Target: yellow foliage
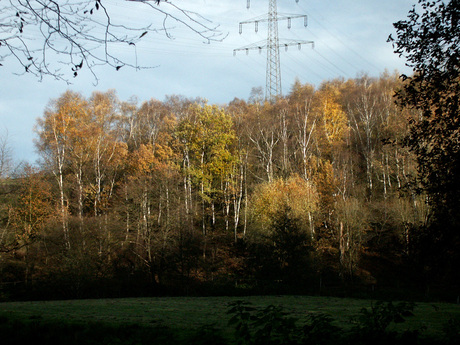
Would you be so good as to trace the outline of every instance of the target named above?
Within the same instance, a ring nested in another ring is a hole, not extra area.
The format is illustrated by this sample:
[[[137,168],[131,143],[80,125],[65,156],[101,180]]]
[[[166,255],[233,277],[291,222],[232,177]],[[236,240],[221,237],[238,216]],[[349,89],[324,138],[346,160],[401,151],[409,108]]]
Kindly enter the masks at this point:
[[[224,110],[216,106],[194,104],[189,107],[187,116],[179,122],[176,134],[188,159],[190,160],[190,165],[186,167],[187,173],[194,177],[201,186],[201,190],[207,193],[214,192],[220,188],[224,180],[229,179],[234,168],[235,164],[238,160],[238,155],[235,143],[236,141],[236,134],[233,128],[233,122],[231,116],[227,114]],[[207,197],[201,194],[203,198]]]
[[[334,207],[335,198],[335,194],[337,190],[338,181],[334,174],[334,170],[332,164],[329,160],[322,159],[317,157],[312,157],[310,161],[309,160],[311,171],[311,177],[317,189],[320,201],[320,204],[322,211],[328,213],[332,211]]]
[[[323,121],[325,134],[327,141],[331,144],[339,142],[342,140],[347,128],[347,119],[346,115],[338,101],[340,96],[339,91],[336,87],[330,86],[328,85],[317,93],[319,103],[318,106],[318,110],[322,117]]]
[[[151,144],[146,144],[148,145],[141,144],[138,150],[133,153],[131,159],[131,168],[135,173],[142,174],[150,173],[153,169],[156,162],[157,161],[154,154],[153,148]]]
[[[315,187],[309,182],[296,175],[286,179],[277,179],[270,183],[265,183],[259,186],[253,197],[252,204],[252,212],[256,220],[264,227],[270,226],[279,212],[288,211],[291,218],[300,220],[302,224],[307,225],[312,214],[317,210],[318,200],[318,195]]]
[[[21,243],[29,241],[39,234],[45,227],[47,223],[55,218],[55,209],[53,203],[53,198],[50,185],[37,170],[27,165],[25,168],[25,175],[22,179],[22,183],[17,204],[10,208],[11,223],[16,230],[15,236],[17,241]]]

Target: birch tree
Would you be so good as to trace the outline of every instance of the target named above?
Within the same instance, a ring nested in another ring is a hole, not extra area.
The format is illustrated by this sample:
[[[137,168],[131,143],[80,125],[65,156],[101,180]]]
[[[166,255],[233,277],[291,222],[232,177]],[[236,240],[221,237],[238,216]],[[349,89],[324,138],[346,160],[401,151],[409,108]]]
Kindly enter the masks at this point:
[[[59,98],[50,102],[44,113],[43,118],[38,118],[35,130],[38,135],[38,139],[35,143],[42,158],[45,167],[50,169],[56,180],[59,192],[59,209],[64,240],[66,248],[70,249],[70,241],[68,223],[68,215],[69,205],[68,188],[65,176],[69,161],[70,138],[73,129],[75,129],[76,119],[84,117],[81,113],[85,111],[85,106],[86,102],[80,94],[68,91]]]

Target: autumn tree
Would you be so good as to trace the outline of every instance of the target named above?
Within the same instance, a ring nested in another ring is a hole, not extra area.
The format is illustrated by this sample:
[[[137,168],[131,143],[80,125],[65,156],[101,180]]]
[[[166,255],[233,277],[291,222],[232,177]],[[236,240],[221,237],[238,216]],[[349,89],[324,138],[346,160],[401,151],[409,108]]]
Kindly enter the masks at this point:
[[[270,182],[273,181],[277,174],[276,153],[281,138],[280,123],[278,119],[278,113],[275,105],[268,102],[262,103],[264,104],[255,103],[251,105],[248,118],[250,121],[249,125],[246,129],[248,137],[252,143],[254,153],[258,161],[257,168],[261,170],[259,178]]]
[[[365,240],[366,233],[369,229],[369,218],[368,211],[361,201],[355,198],[348,198],[344,200],[339,200],[337,207],[337,215],[339,222],[339,230],[338,234],[339,240],[339,244],[340,262],[343,274],[347,277],[353,277],[357,270],[360,257],[362,253]]]
[[[416,109],[421,116],[411,121],[407,144],[417,158],[419,180],[429,197],[428,201],[432,209],[432,215],[429,230],[425,235],[423,260],[436,257],[438,261],[431,260],[429,266],[436,271],[436,266],[445,268],[437,274],[453,277],[458,280],[457,266],[460,261],[457,249],[460,242],[458,230],[460,226],[459,210],[460,200],[460,185],[459,181],[460,171],[459,121],[460,87],[459,41],[460,37],[460,5],[458,0],[445,1],[437,0],[419,0],[419,4],[414,6],[407,18],[394,24],[397,36],[388,38],[393,44],[396,53],[407,59],[407,65],[414,70],[413,76],[403,76],[405,83],[398,95],[398,100],[401,106]]]
[[[315,220],[315,223],[324,238],[326,233],[330,235],[335,229],[335,220],[334,216],[335,208],[335,200],[338,194],[338,185],[337,172],[339,164],[338,158],[343,150],[345,136],[348,130],[348,125],[346,115],[340,102],[341,98],[340,88],[342,81],[331,81],[323,83],[313,96],[312,100],[311,109],[312,114],[315,119],[311,128],[314,146],[310,149],[312,152],[307,163],[309,172],[308,178],[315,184],[319,197],[319,211]]]
[[[336,85],[325,83],[318,92],[316,96],[317,100],[316,109],[320,116],[322,131],[325,138],[324,151],[325,158],[333,161],[332,152],[344,141],[344,137],[347,130],[347,119],[344,110],[339,102],[340,96],[340,91]]]
[[[93,172],[92,176],[93,182],[87,192],[90,196],[93,204],[94,216],[104,214],[113,195],[115,184],[118,178],[117,174],[122,166],[124,158],[126,154],[126,143],[122,142],[119,131],[118,120],[119,113],[118,106],[118,99],[114,91],[109,91],[105,93],[98,92],[94,92],[90,100],[91,117],[93,130],[92,137],[93,142],[90,148]]]
[[[78,219],[80,232],[82,231],[83,219],[87,208],[86,191],[88,184],[88,177],[91,166],[91,147],[94,137],[94,131],[89,103],[83,96],[75,93],[73,102],[77,102],[73,105],[73,110],[63,108],[62,111],[69,113],[61,115],[69,118],[68,128],[66,130],[65,146],[63,170],[64,176],[63,180],[67,203],[67,212],[71,215],[75,215]],[[62,103],[67,102],[72,102],[72,98],[68,98],[67,101],[62,100]],[[51,163],[49,156],[44,163]],[[46,158],[45,151],[39,152]],[[46,148],[43,146],[39,146],[40,151]],[[41,132],[41,137],[45,137],[45,133]],[[47,128],[41,128],[44,132]]]
[[[34,265],[30,256],[32,251],[31,245],[42,240],[46,237],[46,231],[54,219],[55,207],[53,204],[53,196],[50,185],[39,171],[29,166],[25,166],[23,175],[21,187],[18,200],[10,209],[11,215],[11,226],[13,231],[16,250],[20,250],[20,256],[24,261],[24,280],[27,285],[32,273],[31,270]]]
[[[182,168],[186,184],[186,194],[192,191],[195,196],[194,208],[193,212],[201,217],[201,230],[203,242],[202,254],[205,260],[209,249],[211,253],[211,262],[215,262],[217,253],[218,243],[216,239],[228,230],[228,221],[230,217],[230,201],[238,191],[232,186],[232,174],[237,173],[237,163],[238,157],[235,144],[236,135],[234,131],[231,117],[222,109],[216,106],[194,104],[189,107],[188,113],[178,124],[176,134],[180,143],[183,157]],[[188,198],[192,203],[192,195],[188,194]],[[211,244],[210,249],[207,244]]]
[[[313,102],[315,91],[313,86],[309,85],[303,85],[297,80],[294,84],[291,92],[289,96],[289,104],[291,108],[290,112],[291,112],[295,129],[293,134],[296,150],[299,152],[297,161],[295,165],[299,174],[302,174],[303,178],[307,180],[312,177],[310,163],[314,150],[315,136],[315,130],[318,118],[316,113],[313,110]]]
[[[367,197],[372,197],[375,187],[376,171],[376,164],[378,160],[378,152],[381,147],[382,133],[381,122],[384,109],[380,103],[381,92],[378,88],[378,83],[368,76],[364,76],[356,80],[354,97],[348,102],[347,106],[350,113],[351,127],[353,131],[354,142],[364,159],[364,173],[367,181],[366,190]]]
[[[43,118],[38,119],[35,131],[37,132],[38,138],[35,144],[43,160],[44,165],[50,170],[55,177],[57,182],[59,193],[59,209],[65,245],[70,249],[70,243],[68,223],[68,211],[69,203],[68,188],[65,176],[69,161],[70,140],[72,134],[75,129],[76,120],[84,116],[86,102],[82,95],[71,91],[67,91],[59,98],[50,102],[50,104],[45,111]]]
[[[248,190],[249,184],[248,171],[251,166],[249,154],[251,151],[251,142],[247,135],[247,118],[249,105],[243,100],[235,99],[228,105],[227,110],[232,116],[235,132],[238,134],[236,140],[237,151],[239,155],[237,166],[240,168],[235,170],[232,174],[232,187],[235,192],[233,199],[234,227],[235,243],[238,239],[238,229],[241,217],[243,230],[241,236],[243,239],[246,235],[248,222]]]
[[[357,283],[380,283],[390,268],[402,268],[407,256],[423,263],[423,243],[429,243],[430,233],[418,229],[428,216],[423,194],[416,194],[413,187],[414,157],[407,147],[401,147],[407,128],[406,117],[415,124],[421,117],[420,109],[399,108],[393,102],[394,89],[402,85],[396,76],[385,73],[378,78],[364,76],[351,80],[338,79],[325,82],[317,89],[307,84],[295,83],[290,94],[274,103],[262,102],[255,91],[250,101],[235,99],[225,107],[208,104],[203,100],[170,95],[163,101],[153,99],[138,104],[136,98],[121,103],[114,91],[94,93],[88,98],[70,91],[50,103],[37,125],[37,148],[42,158],[41,174],[32,175],[43,180],[46,199],[54,207],[56,220],[29,231],[25,206],[19,211],[13,205],[27,205],[27,200],[17,193],[21,180],[4,180],[0,215],[2,259],[15,251],[22,255],[29,246],[28,261],[46,259],[49,264],[44,272],[55,273],[71,293],[79,296],[104,279],[126,286],[126,282],[139,283],[144,288],[173,287],[181,290],[219,277],[234,286],[233,278],[261,279],[291,287],[314,280],[314,288],[346,282],[348,277]],[[46,234],[46,251],[27,237],[21,242],[16,241],[15,232],[41,233],[43,228]]]
[[[311,222],[313,213],[317,211],[318,201],[318,195],[316,189],[312,183],[294,175],[287,179],[278,179],[273,182],[267,182],[258,186],[257,190],[252,197],[252,213],[255,221],[260,227],[260,231],[269,233],[274,221],[281,210],[285,210],[289,208],[293,219],[298,219],[302,224],[302,230],[308,233],[310,237],[314,238],[314,229]]]
[[[293,176],[287,179],[277,179],[272,182],[267,182],[260,185],[253,194],[251,206],[253,218],[255,223],[250,238],[256,249],[253,255],[260,256],[260,269],[272,279],[301,279],[309,270],[307,263],[309,259],[309,254],[312,249],[315,238],[315,231],[312,223],[313,215],[317,210],[318,196],[316,189],[312,184],[298,176]]]
[[[119,141],[115,119],[117,102],[114,92],[102,93],[95,93],[90,100],[86,100],[82,95],[68,91],[56,100],[53,100],[45,111],[43,118],[38,119],[36,130],[38,137],[36,145],[43,160],[43,167],[51,172],[55,176],[59,194],[59,208],[65,246],[70,250],[71,244],[69,221],[71,214],[77,215],[79,220],[79,227],[82,231],[84,213],[90,213],[96,217],[107,214],[108,204],[112,198],[119,168],[125,152],[124,144]]]
[[[124,181],[122,196],[123,203],[119,207],[121,215],[125,221],[126,232],[123,246],[127,245],[140,261],[142,267],[146,267],[151,277],[152,281],[161,282],[166,266],[174,263],[167,257],[171,254],[173,245],[180,237],[178,231],[182,210],[177,196],[180,191],[179,186],[179,177],[177,143],[174,134],[176,120],[174,116],[168,113],[164,103],[154,100],[142,103],[140,107],[134,106],[130,112],[123,115],[126,130],[124,139],[128,144],[128,151]]]

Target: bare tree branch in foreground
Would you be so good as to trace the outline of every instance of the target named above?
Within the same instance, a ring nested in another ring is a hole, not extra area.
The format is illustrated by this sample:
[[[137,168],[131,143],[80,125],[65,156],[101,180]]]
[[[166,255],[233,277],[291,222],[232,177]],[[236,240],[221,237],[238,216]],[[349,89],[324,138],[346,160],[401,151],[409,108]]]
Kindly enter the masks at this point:
[[[152,66],[138,66],[136,45],[146,34],[163,32],[168,38],[172,38],[170,23],[185,27],[206,42],[223,40],[225,36],[219,29],[219,27],[197,13],[186,10],[169,1],[151,0],[122,0],[116,1],[94,0],[72,0],[58,1],[36,0],[8,0],[0,2],[0,67],[5,68],[6,64],[12,65],[14,60],[22,66],[19,75],[30,73],[42,80],[46,75],[69,83],[72,77],[77,77],[81,69],[86,68],[90,70],[97,84],[98,78],[95,70],[97,66],[107,65],[117,70],[125,66],[137,69],[152,68]],[[160,19],[161,24],[152,23],[132,24],[135,18],[121,18],[115,14],[116,4],[126,7],[145,6],[144,14],[153,21]],[[122,52],[127,49],[134,53],[134,58],[124,58]]]

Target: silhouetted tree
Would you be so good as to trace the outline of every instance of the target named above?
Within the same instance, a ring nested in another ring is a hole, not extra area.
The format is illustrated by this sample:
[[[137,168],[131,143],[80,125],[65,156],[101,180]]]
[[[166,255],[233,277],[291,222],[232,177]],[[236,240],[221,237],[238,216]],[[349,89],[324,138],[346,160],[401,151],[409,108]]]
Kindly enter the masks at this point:
[[[423,234],[421,244],[426,244],[426,250],[421,257],[428,258],[436,258],[437,262],[432,259],[428,266],[445,276],[457,276],[459,259],[458,248],[460,241],[460,158],[460,41],[460,2],[456,0],[447,1],[437,0],[419,0],[410,12],[407,19],[394,24],[397,31],[397,38],[388,38],[393,44],[395,52],[407,59],[407,65],[413,69],[414,73],[412,77],[402,76],[406,83],[397,96],[401,106],[415,109],[419,114],[418,118],[411,121],[410,132],[406,139],[406,144],[416,154],[418,165],[418,175],[422,188],[426,191],[432,214],[427,231]]]

